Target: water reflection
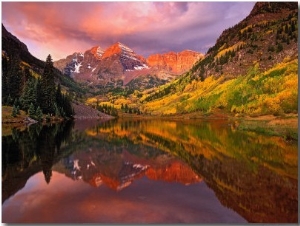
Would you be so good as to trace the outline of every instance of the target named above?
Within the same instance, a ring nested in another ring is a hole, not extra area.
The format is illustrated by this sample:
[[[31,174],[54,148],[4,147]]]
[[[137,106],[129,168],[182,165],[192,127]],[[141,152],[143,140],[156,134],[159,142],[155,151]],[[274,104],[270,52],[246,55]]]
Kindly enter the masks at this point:
[[[2,137],[2,203],[9,197],[23,187],[30,176],[42,170],[44,174],[45,180],[48,184],[50,182],[52,173],[51,169],[53,164],[60,159],[63,155],[60,150],[61,146],[66,145],[68,137],[70,137],[73,123],[71,122],[60,124],[51,124],[44,126],[38,124],[29,126],[26,131],[21,132],[13,128],[12,135]]]
[[[30,127],[26,133],[17,133],[10,137],[3,137],[2,167],[3,177],[2,187],[3,201],[23,187],[30,176],[42,170],[47,183],[51,182],[52,171],[61,173],[75,181],[83,181],[93,187],[104,189],[104,187],[117,191],[131,191],[136,188],[132,185],[147,178],[151,181],[165,181],[183,185],[198,184],[202,181],[212,189],[215,195],[223,205],[233,210],[250,222],[298,222],[298,179],[297,169],[298,159],[296,143],[287,143],[279,137],[267,137],[251,132],[244,132],[238,131],[226,121],[203,122],[193,121],[123,120],[96,123],[92,121],[79,121],[72,125],[59,125],[43,128]],[[237,222],[233,215],[231,220],[223,221],[216,220],[211,222]],[[193,223],[205,222],[199,219]]]

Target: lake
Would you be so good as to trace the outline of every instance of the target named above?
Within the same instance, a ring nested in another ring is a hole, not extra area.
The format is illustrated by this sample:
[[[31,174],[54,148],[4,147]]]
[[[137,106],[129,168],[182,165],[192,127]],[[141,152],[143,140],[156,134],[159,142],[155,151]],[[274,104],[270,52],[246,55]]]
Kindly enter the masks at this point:
[[[169,120],[113,120],[109,121],[80,120],[44,126],[32,125],[23,131],[13,130],[11,135],[2,136],[2,223],[195,223],[250,223],[254,222],[267,223],[298,223],[298,153],[297,142],[288,142],[280,137],[267,136],[251,132],[237,130],[236,124],[225,120],[202,121],[198,120],[175,121]]]

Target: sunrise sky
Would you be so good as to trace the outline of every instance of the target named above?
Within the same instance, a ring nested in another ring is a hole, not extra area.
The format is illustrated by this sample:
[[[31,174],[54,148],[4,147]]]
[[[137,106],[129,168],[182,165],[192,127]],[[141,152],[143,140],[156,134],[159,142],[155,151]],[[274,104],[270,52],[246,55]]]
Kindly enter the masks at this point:
[[[254,2],[29,2],[2,2],[2,22],[6,29],[26,44],[30,52],[39,59],[45,60],[49,53],[55,61],[75,52],[84,51],[98,45],[105,49],[115,42],[119,41],[130,47],[137,53],[146,57],[150,54],[189,49],[205,53],[209,47],[213,46],[223,30],[236,24],[247,16],[254,6]]]

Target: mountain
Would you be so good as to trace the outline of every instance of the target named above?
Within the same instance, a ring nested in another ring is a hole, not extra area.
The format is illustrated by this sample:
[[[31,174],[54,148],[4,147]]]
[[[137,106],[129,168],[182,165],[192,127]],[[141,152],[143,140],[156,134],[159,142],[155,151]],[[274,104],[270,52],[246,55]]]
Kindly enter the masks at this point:
[[[261,71],[265,71],[271,68],[276,64],[283,61],[286,58],[296,59],[298,55],[297,31],[298,11],[298,6],[296,2],[290,3],[260,2],[256,3],[250,14],[246,18],[236,25],[223,31],[221,35],[217,40],[215,45],[209,49],[204,59],[194,66],[192,70],[194,76],[204,78],[212,75],[217,76],[224,74],[235,76],[246,74],[249,68],[257,63]]]
[[[151,55],[146,59],[136,53],[129,47],[119,42],[117,42],[103,51],[100,47],[94,47],[84,53],[74,53],[61,60],[54,62],[54,66],[67,75],[74,78],[77,81],[86,84],[104,88],[112,88],[121,87],[130,83],[129,87],[136,87],[137,89],[141,89],[145,87],[142,83],[147,83],[150,76],[154,83],[147,86],[146,87],[151,88],[163,84],[175,78],[180,74],[190,69],[194,63],[202,57],[202,54],[188,50],[177,53],[171,52],[171,53]]]
[[[111,80],[109,81],[123,80],[124,76],[126,76],[132,72],[147,69],[149,68],[146,64],[146,60],[142,56],[138,55],[131,49],[123,44],[119,42],[109,47],[110,48],[104,51],[103,55],[97,69],[98,69],[98,79],[104,81]]]
[[[2,56],[13,58],[13,56],[15,56],[19,57],[21,61],[25,62],[32,66],[32,69],[38,72],[41,72],[45,65],[45,62],[42,61],[32,56],[28,50],[27,46],[16,37],[6,30],[6,29],[2,23]]]
[[[228,29],[224,30],[217,40],[215,45],[210,48],[204,58],[200,60],[185,74],[172,82],[144,94],[139,100],[143,103],[142,108],[155,115],[168,115],[193,113],[192,117],[221,112],[238,116],[245,115],[257,116],[268,114],[278,116],[293,113],[298,114],[298,6],[296,2],[291,3],[285,2],[258,2],[250,13],[243,21]]]
[[[68,56],[64,59],[59,60],[54,62],[54,66],[64,73],[63,74],[67,75],[71,77],[72,77],[72,73],[84,73],[93,72],[93,70],[96,66],[101,58],[103,51],[100,46],[95,46],[88,50],[84,53],[76,52],[71,55]]]
[[[32,74],[36,76],[42,74],[46,63],[43,61],[33,56],[28,50],[27,46],[22,42],[18,38],[7,31],[7,30],[2,23],[2,64],[3,62],[2,71],[2,82],[3,80],[3,76],[8,73],[15,68],[17,64],[22,67],[22,82],[26,81],[25,76],[27,76],[25,71],[28,70]],[[71,79],[63,75],[58,69],[54,69],[54,73],[56,81],[60,83],[67,89],[75,93],[84,93],[84,91]],[[3,83],[2,89],[5,89],[8,84]]]
[[[90,85],[97,85],[101,87],[107,87],[122,86],[125,74],[131,74],[135,71],[139,71],[143,69],[147,69],[146,61],[143,57],[136,54],[133,50],[121,43],[117,42],[108,48],[104,51],[98,46],[92,48],[84,53],[74,53],[68,56],[64,59],[59,60],[54,62],[54,66],[61,70],[64,74],[69,76],[73,78],[78,82]]]

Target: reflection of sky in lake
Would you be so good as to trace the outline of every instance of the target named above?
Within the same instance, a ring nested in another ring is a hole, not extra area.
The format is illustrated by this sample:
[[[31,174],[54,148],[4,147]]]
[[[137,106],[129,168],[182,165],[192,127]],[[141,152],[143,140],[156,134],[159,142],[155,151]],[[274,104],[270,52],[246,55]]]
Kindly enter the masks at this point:
[[[80,180],[74,181],[59,173],[54,172],[50,183],[46,184],[43,173],[39,173],[30,178],[25,187],[3,204],[2,209],[3,222],[22,222],[26,223],[35,222],[63,222],[72,222],[81,223],[85,222],[106,223],[178,223],[224,223],[245,222],[245,220],[233,211],[222,206],[211,190],[202,182],[187,186],[179,183],[169,183],[150,180],[145,177],[134,181],[132,185],[121,191],[117,192],[105,186],[95,188]]]
[[[29,133],[19,133],[16,141],[12,137],[3,139],[4,143],[2,153],[3,174],[2,178],[3,222],[38,223],[55,222],[94,223],[222,223],[247,222],[298,222],[298,155],[296,143],[285,142],[282,138],[267,136],[250,132],[236,130],[234,126],[228,126],[228,122],[205,122],[143,121],[130,121],[85,122],[76,122],[72,131],[70,125],[57,125],[43,128],[32,141],[38,141],[31,143],[27,142],[32,138]]]

